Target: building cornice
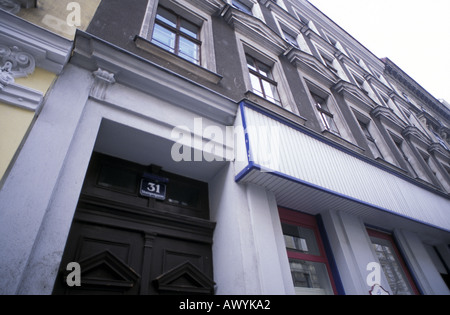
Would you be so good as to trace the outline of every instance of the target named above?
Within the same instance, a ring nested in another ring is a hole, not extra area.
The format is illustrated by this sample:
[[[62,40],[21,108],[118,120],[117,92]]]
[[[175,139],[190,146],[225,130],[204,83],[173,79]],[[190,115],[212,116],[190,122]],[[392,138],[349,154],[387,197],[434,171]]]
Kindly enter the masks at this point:
[[[261,44],[271,52],[278,56],[282,54],[287,50],[289,46],[285,40],[280,37],[276,32],[269,27],[261,20],[232,7],[233,6],[227,5],[222,10],[220,14],[228,24],[238,32]]]
[[[407,127],[407,124],[398,118],[398,117],[392,109],[382,106],[377,106],[372,110],[371,115],[371,116],[384,122],[388,125],[393,129],[400,133]]]
[[[329,87],[338,82],[339,78],[321,62],[315,57],[296,48],[292,47],[286,54],[289,61],[295,66],[312,75],[318,75],[322,80],[326,82]]]
[[[367,112],[369,112],[377,106],[378,106],[370,97],[363,92],[360,88],[353,84],[343,80],[342,80],[332,87],[332,88],[336,93],[341,94],[345,98],[350,100],[354,103],[356,103],[359,107],[363,108]]]
[[[434,154],[444,160],[449,159],[450,159],[450,152],[445,149],[440,143],[431,143],[427,149],[427,150],[430,154]]]
[[[75,46],[71,63],[93,72],[101,69],[102,73],[108,73],[108,78],[114,78],[113,83],[125,85],[148,94],[154,95],[166,101],[170,102],[190,111],[226,125],[233,124],[237,109],[237,104],[232,100],[206,87],[130,52],[85,32],[77,30],[75,41]],[[104,97],[104,93],[100,91],[97,95]]]
[[[402,131],[402,135],[405,139],[409,139],[410,141],[414,141],[415,143],[420,145],[425,148],[427,148],[430,146],[431,142],[429,139],[425,138],[424,134],[416,127],[414,126],[408,126]]]
[[[405,87],[411,92],[420,100],[425,104],[429,106],[434,110],[445,118],[445,119],[450,120],[450,110],[446,107],[438,100],[434,97],[414,80],[409,76],[400,68],[397,65],[387,58],[382,59],[385,65],[385,73],[390,75]]]
[[[44,96],[42,92],[35,90],[13,83],[7,85],[2,88],[0,86],[0,102],[12,105],[35,112],[39,112],[41,105],[42,105]]]
[[[41,68],[56,74],[60,74],[69,60],[73,45],[71,41],[26,21],[3,10],[0,10],[0,44],[10,47],[19,47],[21,51],[30,54],[34,59],[37,67]]]
[[[186,0],[187,2],[191,3],[196,6],[194,7],[200,8],[204,11],[212,15],[218,12],[225,4],[223,0]]]
[[[275,13],[277,16],[282,17],[282,19],[291,25],[297,27],[296,31],[301,29],[304,25],[298,18],[292,15],[292,14],[281,7],[275,2],[272,0],[259,0],[259,3],[264,6],[268,8],[271,12]]]

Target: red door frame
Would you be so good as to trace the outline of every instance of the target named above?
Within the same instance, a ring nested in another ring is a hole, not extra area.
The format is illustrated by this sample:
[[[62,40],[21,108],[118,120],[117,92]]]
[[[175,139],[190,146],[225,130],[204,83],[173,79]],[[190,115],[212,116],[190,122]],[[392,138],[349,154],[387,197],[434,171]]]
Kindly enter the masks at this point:
[[[415,295],[420,295],[420,293],[410,273],[409,269],[408,269],[404,260],[403,257],[398,249],[395,241],[392,235],[387,233],[382,232],[373,229],[367,228],[367,231],[369,236],[378,238],[383,239],[389,241],[396,255],[402,269],[406,276],[407,280],[409,283]]]
[[[297,252],[287,249],[288,258],[296,259],[314,262],[321,263],[325,264],[332,288],[335,295],[338,294],[331,270],[328,261],[323,243],[320,234],[319,228],[315,217],[314,216],[294,211],[279,207],[279,213],[281,222],[287,224],[304,227],[313,230],[319,248],[320,256],[313,255]]]

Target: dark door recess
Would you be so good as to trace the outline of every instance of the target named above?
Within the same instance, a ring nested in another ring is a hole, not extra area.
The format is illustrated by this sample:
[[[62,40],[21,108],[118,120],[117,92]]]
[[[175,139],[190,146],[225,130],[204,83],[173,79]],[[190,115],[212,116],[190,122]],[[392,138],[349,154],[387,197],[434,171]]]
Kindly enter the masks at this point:
[[[89,167],[65,249],[54,289],[54,294],[206,294],[214,294],[213,270],[211,245],[215,224],[209,220],[208,184],[162,171],[157,167],[146,167],[100,154],[94,153]],[[71,271],[66,271],[67,265],[72,262],[79,263],[81,286],[68,286],[66,278]],[[153,191],[166,192],[153,198],[142,193],[142,188]]]

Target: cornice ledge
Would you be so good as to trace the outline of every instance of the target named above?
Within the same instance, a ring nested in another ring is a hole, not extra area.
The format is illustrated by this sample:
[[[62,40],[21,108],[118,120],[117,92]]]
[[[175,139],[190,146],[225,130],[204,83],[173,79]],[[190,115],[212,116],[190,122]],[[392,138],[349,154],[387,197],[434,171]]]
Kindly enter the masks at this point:
[[[439,143],[435,142],[433,143],[431,143],[427,149],[427,150],[430,154],[434,154],[439,155],[444,159],[450,159],[450,152]]]
[[[331,85],[338,83],[339,78],[321,62],[315,57],[296,48],[292,48],[287,52],[286,56],[291,63],[295,66],[306,71],[312,72],[319,75]]]
[[[197,7],[201,8],[204,11],[212,15],[220,11],[224,5],[225,5],[223,0],[186,0],[191,3],[192,3]]]
[[[39,112],[41,105],[42,105],[44,96],[42,92],[32,89],[13,83],[0,87],[0,101],[8,104],[32,111]]]
[[[377,106],[371,98],[364,93],[355,85],[346,81],[342,80],[335,84],[332,88],[332,90],[350,100],[357,103],[368,111],[373,110]]]
[[[423,135],[423,134],[417,127],[413,126],[407,126],[402,132],[402,136],[406,139],[414,140],[423,144],[424,146],[429,147],[431,143],[432,142]]]
[[[226,125],[233,124],[237,109],[237,103],[223,95],[183,76],[141,57],[85,32],[77,30],[74,53],[71,59],[71,63],[92,72],[100,69],[107,72],[116,84],[121,84],[151,95],[157,91],[157,97],[178,105],[183,108]],[[99,96],[104,97],[100,92]]]
[[[376,107],[370,112],[371,116],[378,119],[382,119],[390,123],[395,129],[403,131],[407,126],[405,123],[398,118],[393,110],[389,108],[380,105]]]
[[[26,21],[0,9],[0,43],[6,46],[12,47],[17,46],[23,51],[33,56],[36,62],[36,67],[42,68],[56,74],[60,74],[68,61],[72,52],[73,42],[69,40]]]
[[[238,32],[250,38],[259,43],[278,56],[284,53],[288,49],[289,45],[274,31],[263,22],[255,17],[247,14],[229,5],[226,5],[221,12],[221,16],[224,18],[226,22]]]
[[[450,109],[442,104],[433,96],[418,83],[388,58],[383,58],[382,61],[385,65],[385,72],[395,78],[400,83],[405,87],[409,89],[415,96],[423,102],[431,107],[445,117],[445,118],[450,119]]]

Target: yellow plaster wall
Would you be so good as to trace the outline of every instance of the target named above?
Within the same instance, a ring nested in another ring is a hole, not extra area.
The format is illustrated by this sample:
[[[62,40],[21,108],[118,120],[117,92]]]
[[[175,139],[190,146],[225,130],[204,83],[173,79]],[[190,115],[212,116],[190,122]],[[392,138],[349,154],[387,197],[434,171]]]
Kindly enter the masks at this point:
[[[45,95],[49,89],[56,78],[56,75],[53,73],[40,68],[36,68],[32,74],[27,77],[21,78],[16,78],[15,83],[41,92]]]
[[[17,107],[8,105],[0,102],[0,179],[2,178],[15,154],[22,142],[34,117],[34,112]]]
[[[34,111],[24,109],[12,105],[6,104],[0,102],[0,179],[2,178],[27,133],[35,115]],[[48,91],[56,78],[55,74],[40,68],[36,68],[33,74],[29,75],[28,77],[15,79],[15,84],[27,87],[41,92],[45,95]]]
[[[102,0],[80,0],[76,1],[70,0],[37,0],[37,8],[26,9],[22,9],[17,15],[26,20],[67,38],[73,41],[76,29],[86,30],[96,11],[101,1]],[[71,10],[67,10],[67,5],[72,2],[80,4],[81,10],[80,9],[81,25],[77,27],[68,25],[67,20],[68,15],[75,11]]]

